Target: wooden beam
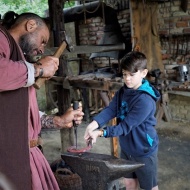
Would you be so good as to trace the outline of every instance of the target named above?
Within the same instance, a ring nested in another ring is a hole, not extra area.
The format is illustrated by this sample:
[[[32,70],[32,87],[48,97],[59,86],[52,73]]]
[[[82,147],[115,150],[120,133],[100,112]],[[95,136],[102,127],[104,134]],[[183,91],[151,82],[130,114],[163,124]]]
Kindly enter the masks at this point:
[[[63,11],[64,5],[64,1],[62,0],[48,0],[49,8],[49,12],[50,20],[51,30],[53,34],[54,43],[54,47],[59,47],[59,46],[66,37],[65,34],[64,15]],[[70,91],[69,89],[65,89],[64,90],[62,86],[57,86],[58,101],[58,105],[59,115],[61,115],[70,107],[71,103],[70,95]],[[73,128],[69,129],[62,129],[60,130],[61,134],[62,152],[66,152],[68,147],[73,146],[74,144],[74,133]],[[59,60],[59,68],[57,74],[57,75],[61,77],[69,75],[68,74],[68,70],[66,60],[65,61],[62,55]]]
[[[118,146],[118,137],[115,137],[111,138],[111,154],[116,157],[119,157],[119,153],[118,148],[119,144]],[[111,124],[112,126],[117,124],[117,122],[116,118],[115,118],[111,120]],[[114,95],[114,91],[113,93],[112,91],[111,97],[112,99]]]
[[[112,138],[111,139],[111,154],[116,157],[119,157],[118,144],[118,137],[114,137]],[[117,121],[116,123],[116,118],[112,119],[111,123],[112,125],[116,125]]]

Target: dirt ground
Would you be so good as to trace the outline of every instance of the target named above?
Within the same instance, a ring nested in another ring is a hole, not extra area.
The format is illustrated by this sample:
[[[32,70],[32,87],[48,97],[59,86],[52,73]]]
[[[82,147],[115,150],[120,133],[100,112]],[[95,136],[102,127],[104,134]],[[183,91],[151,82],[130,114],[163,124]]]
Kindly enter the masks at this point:
[[[180,122],[176,121],[168,122],[161,121],[156,128],[158,132],[160,140],[160,143],[158,156],[159,160],[158,181],[160,190],[190,190],[190,165],[189,161],[190,155],[190,123]],[[61,139],[59,130],[42,130],[42,137],[44,142],[43,144],[44,154],[47,159],[50,163],[55,160],[59,158],[62,152],[61,149]],[[97,143],[93,147],[90,152],[105,154],[111,154],[110,143],[110,139],[99,138]],[[85,143],[83,139],[84,132],[87,125],[84,121],[78,128],[78,146],[85,147]]]

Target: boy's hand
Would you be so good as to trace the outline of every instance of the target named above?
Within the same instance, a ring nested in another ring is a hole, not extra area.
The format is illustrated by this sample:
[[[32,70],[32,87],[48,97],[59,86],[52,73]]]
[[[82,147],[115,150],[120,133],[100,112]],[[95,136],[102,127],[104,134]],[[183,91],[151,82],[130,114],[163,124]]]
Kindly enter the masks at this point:
[[[96,143],[97,138],[100,137],[101,131],[99,130],[94,130],[96,131],[92,131],[90,134],[91,144],[94,145],[92,144]],[[88,140],[87,141],[88,143]]]
[[[98,123],[96,121],[92,121],[87,127],[84,135],[84,138],[87,144],[89,143],[89,140],[91,140],[92,144],[96,143],[96,140],[99,135],[100,137],[101,132],[98,130],[94,130],[98,128]]]

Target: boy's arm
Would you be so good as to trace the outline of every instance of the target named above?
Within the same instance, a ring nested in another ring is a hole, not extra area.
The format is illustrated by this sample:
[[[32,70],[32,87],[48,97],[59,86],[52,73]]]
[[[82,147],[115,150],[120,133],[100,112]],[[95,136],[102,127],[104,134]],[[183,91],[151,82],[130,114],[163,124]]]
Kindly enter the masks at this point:
[[[93,116],[93,120],[95,120],[99,125],[99,127],[97,128],[101,128],[101,127],[112,119],[116,117],[117,113],[117,105],[118,107],[117,103],[118,93],[115,94],[115,95],[108,106],[104,108],[101,112],[94,117]]]
[[[84,136],[84,138],[87,143],[91,140],[92,142],[92,144],[96,142],[97,137],[102,136],[102,130],[95,130],[99,128],[100,128],[106,123],[110,120],[114,118],[116,116],[117,112],[117,96],[115,95],[109,105],[104,109],[96,116],[94,117],[92,122],[87,126]]]
[[[153,111],[155,110],[156,106],[154,100],[148,95],[144,95],[146,96],[142,96],[133,107],[127,114],[124,120],[119,123],[118,125],[105,127],[104,129],[107,130],[107,137],[111,137],[123,135],[128,135],[133,129],[133,128],[137,127],[147,120],[149,123],[151,119],[151,125],[156,124],[156,119],[155,119]]]

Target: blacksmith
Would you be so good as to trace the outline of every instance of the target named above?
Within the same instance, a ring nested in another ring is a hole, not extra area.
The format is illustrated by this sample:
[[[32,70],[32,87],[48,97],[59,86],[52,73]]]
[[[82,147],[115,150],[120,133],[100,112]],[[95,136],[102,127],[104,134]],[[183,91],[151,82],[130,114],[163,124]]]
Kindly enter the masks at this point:
[[[51,78],[55,73],[58,68],[59,62],[58,58],[51,56],[46,56],[39,60],[40,64],[31,64],[27,58],[40,54],[43,54],[45,45],[47,44],[50,35],[48,27],[43,20],[38,15],[31,13],[24,13],[13,19],[14,21],[10,28],[7,30],[2,26],[0,24],[0,74],[1,78],[0,83],[0,151],[1,155],[0,164],[0,170],[15,186],[17,190],[58,190],[59,188],[48,162],[40,150],[37,146],[38,135],[41,130],[41,120],[37,103],[35,88],[33,86],[36,78],[39,77]],[[52,127],[56,128],[71,127],[73,119],[80,125],[83,114],[80,107],[78,110],[72,110],[70,107],[63,116],[55,116],[41,117],[44,119],[42,123],[44,127]]]

